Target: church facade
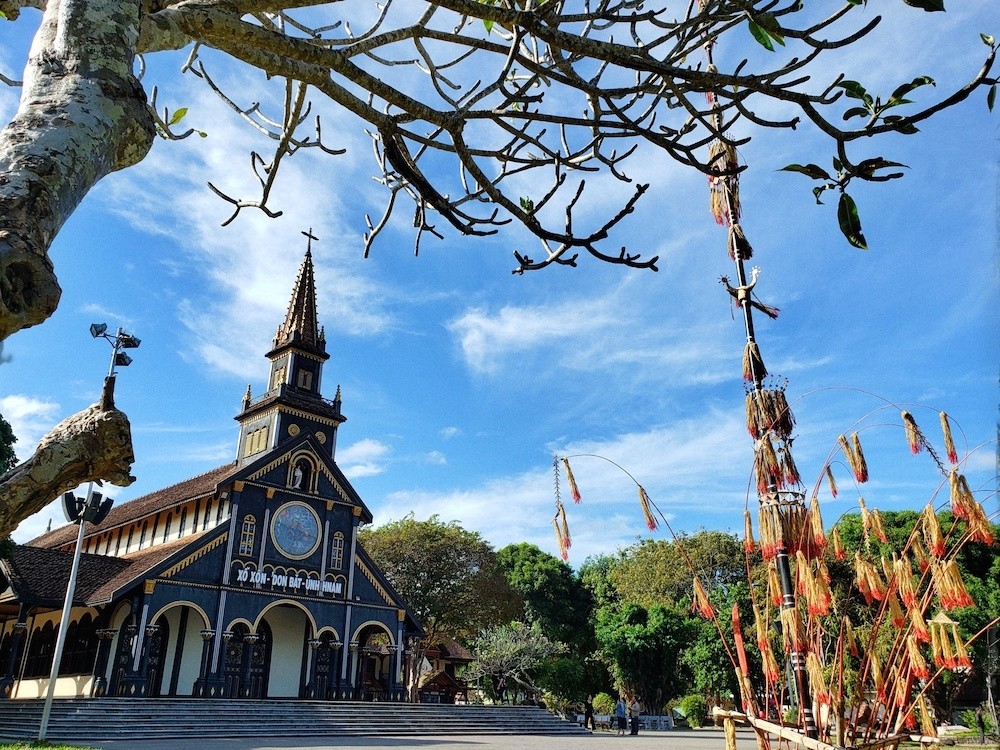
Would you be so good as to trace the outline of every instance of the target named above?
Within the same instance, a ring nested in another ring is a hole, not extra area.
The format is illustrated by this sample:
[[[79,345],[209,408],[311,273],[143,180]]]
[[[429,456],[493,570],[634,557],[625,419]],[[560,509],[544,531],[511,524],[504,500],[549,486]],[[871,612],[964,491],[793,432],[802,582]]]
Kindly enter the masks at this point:
[[[56,687],[57,695],[268,697],[340,700],[404,700],[404,649],[422,630],[405,603],[357,542],[358,526],[372,522],[372,514],[335,462],[338,427],[344,422],[339,387],[332,401],[322,396],[323,367],[327,360],[325,333],[318,325],[313,262],[307,249],[284,321],[267,356],[270,367],[267,392],[254,400],[248,387],[242,406],[236,460],[194,478],[114,507],[100,525],[86,528],[76,592]],[[68,524],[17,548],[0,565],[0,693],[7,698],[35,698],[46,692],[78,527]]]

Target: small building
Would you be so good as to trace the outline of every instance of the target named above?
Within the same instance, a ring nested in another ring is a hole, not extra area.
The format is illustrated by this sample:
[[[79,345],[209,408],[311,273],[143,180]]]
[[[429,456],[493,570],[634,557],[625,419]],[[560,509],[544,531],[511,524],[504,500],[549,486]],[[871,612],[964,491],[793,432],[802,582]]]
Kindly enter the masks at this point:
[[[267,392],[254,400],[248,387],[243,400],[235,461],[172,486],[115,506],[99,526],[88,524],[56,691],[61,696],[186,696],[404,700],[404,648],[423,631],[405,603],[357,542],[358,526],[372,522],[372,514],[336,463],[337,431],[344,420],[339,386],[332,401],[322,397],[323,369],[328,358],[324,330],[318,326],[313,262],[307,249],[285,318],[266,357],[270,366]],[[36,698],[46,693],[78,527],[68,524],[17,548],[0,565],[0,694],[8,698]]]
[[[442,703],[449,704],[469,702],[469,686],[459,675],[459,670],[473,661],[474,657],[464,646],[452,640],[430,646],[426,651],[419,669],[420,675],[417,683],[420,702],[426,703]]]

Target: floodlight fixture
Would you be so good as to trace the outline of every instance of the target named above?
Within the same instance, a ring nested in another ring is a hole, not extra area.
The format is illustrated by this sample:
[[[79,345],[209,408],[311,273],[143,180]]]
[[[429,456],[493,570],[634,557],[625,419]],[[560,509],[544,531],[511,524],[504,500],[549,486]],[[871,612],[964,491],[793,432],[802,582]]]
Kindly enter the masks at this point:
[[[91,335],[95,338],[105,338],[112,346],[112,355],[108,375],[109,379],[114,377],[116,367],[126,367],[132,363],[132,358],[121,350],[138,348],[142,341],[134,335],[126,332],[122,327],[118,327],[117,332],[113,335],[109,334],[107,323],[95,323],[90,326]]]

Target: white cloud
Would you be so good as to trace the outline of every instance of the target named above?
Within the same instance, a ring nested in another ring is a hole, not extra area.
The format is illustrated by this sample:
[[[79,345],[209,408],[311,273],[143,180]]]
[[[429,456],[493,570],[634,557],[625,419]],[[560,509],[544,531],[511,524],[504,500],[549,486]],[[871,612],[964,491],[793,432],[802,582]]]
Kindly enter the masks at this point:
[[[338,449],[336,457],[337,463],[348,478],[353,479],[381,474],[386,470],[386,460],[391,452],[391,448],[383,442],[373,439],[363,439],[347,447]]]
[[[18,439],[14,447],[19,460],[23,461],[33,453],[41,437],[55,425],[61,407],[57,403],[23,395],[16,394],[0,397],[0,412],[11,426],[14,434]]]
[[[442,466],[447,465],[447,459],[444,453],[440,451],[434,450],[424,454],[424,459],[427,463]]]
[[[442,428],[440,432],[441,437],[445,439],[449,439],[454,438],[459,436],[463,433],[460,427],[454,426],[447,426],[449,427]]]

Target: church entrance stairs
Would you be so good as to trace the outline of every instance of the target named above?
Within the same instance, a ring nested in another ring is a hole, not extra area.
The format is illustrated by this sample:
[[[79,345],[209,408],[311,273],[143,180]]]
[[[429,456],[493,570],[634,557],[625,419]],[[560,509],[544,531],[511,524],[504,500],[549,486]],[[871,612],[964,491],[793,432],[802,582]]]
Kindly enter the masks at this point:
[[[55,699],[46,735],[50,741],[96,742],[120,740],[146,740],[260,737],[370,736],[493,734],[586,734],[577,724],[559,718],[542,708],[526,706],[500,706],[262,700],[160,699],[101,698],[97,699]],[[40,700],[0,700],[0,740],[34,739],[37,735],[44,702]]]

